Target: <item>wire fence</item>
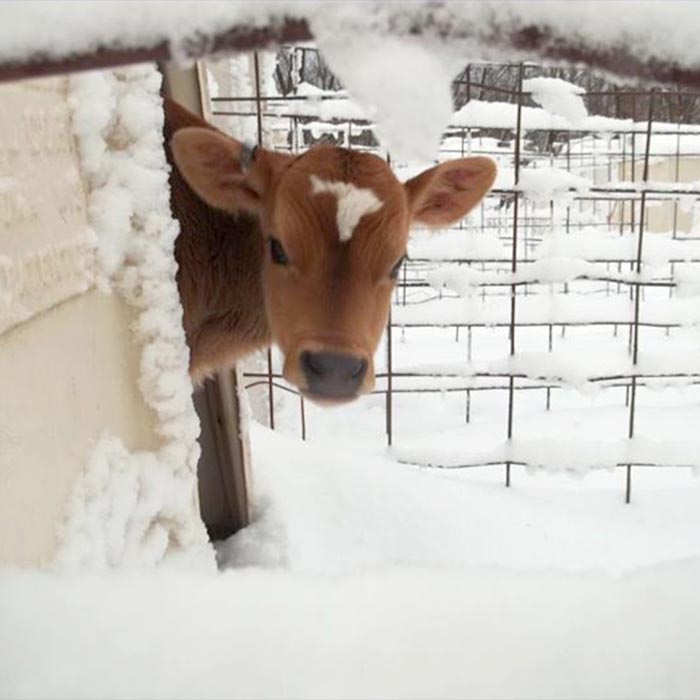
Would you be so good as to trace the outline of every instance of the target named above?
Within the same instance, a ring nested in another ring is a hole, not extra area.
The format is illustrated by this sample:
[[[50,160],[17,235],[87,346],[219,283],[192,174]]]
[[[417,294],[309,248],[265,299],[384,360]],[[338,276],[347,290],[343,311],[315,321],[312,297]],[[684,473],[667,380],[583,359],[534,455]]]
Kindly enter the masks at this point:
[[[500,448],[454,455],[417,458],[396,453],[403,461],[436,467],[457,468],[484,466],[503,468],[505,485],[512,484],[512,465],[544,466],[536,450],[523,449],[519,425],[533,411],[553,412],[559,392],[567,394],[566,405],[572,405],[572,388],[581,396],[578,408],[589,447],[595,445],[599,409],[590,403],[591,390],[624,413],[624,424],[615,425],[625,450],[591,451],[591,466],[616,466],[625,469],[625,501],[630,502],[636,467],[700,466],[700,454],[693,454],[692,410],[700,403],[700,237],[696,207],[700,191],[700,125],[659,121],[656,114],[687,113],[700,95],[640,88],[590,91],[581,97],[590,105],[606,96],[616,114],[589,118],[575,128],[543,113],[523,86],[526,78],[556,74],[556,70],[518,63],[505,67],[516,80],[487,85],[482,65],[467,66],[455,82],[457,121],[445,132],[439,160],[482,154],[496,159],[502,174],[492,191],[468,219],[436,237],[420,236],[412,245],[396,286],[374,393],[384,399],[383,423],[386,443],[393,446],[404,409],[397,413],[397,401],[401,396],[447,395],[463,397],[460,420],[467,426],[479,420],[479,404],[489,407],[481,418],[489,429],[500,424]],[[285,96],[264,91],[259,55],[252,56],[252,93],[212,97],[212,114],[224,124],[229,119],[254,121],[258,143],[297,153],[323,141],[388,156],[373,137],[371,121],[355,115],[345,94],[321,90],[287,80]],[[308,438],[310,414],[304,399],[281,376],[272,350],[267,352],[264,369],[247,369],[244,374],[248,391],[265,392],[269,426],[275,428],[280,395],[297,404],[299,435]],[[639,442],[640,394],[656,398],[671,386],[675,399],[664,398],[661,410],[686,410],[687,435],[678,430],[657,445]],[[430,333],[436,342],[452,345],[461,362],[406,361],[399,351],[409,337]],[[558,353],[571,337],[596,350],[599,367],[585,367],[586,355]],[[542,450],[560,438],[543,434]],[[308,60],[309,47],[298,50],[297,61]],[[286,53],[293,77],[295,50]],[[483,401],[484,396],[505,396],[505,402]],[[403,164],[391,162],[400,174]],[[571,441],[574,451],[584,443]]]

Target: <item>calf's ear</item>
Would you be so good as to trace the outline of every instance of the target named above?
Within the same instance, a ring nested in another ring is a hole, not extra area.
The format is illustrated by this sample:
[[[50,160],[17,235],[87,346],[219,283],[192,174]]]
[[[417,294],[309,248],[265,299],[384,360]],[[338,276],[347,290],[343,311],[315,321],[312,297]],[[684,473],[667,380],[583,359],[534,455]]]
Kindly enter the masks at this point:
[[[445,162],[426,171],[406,182],[405,186],[408,196],[412,222],[429,227],[442,227],[458,221],[479,203],[492,186],[496,176],[496,165],[491,159],[483,157],[472,157]]]
[[[170,142],[171,150],[175,164],[186,181],[198,196],[212,207],[230,212],[241,211],[257,212],[276,175],[284,169],[291,158],[287,155],[275,153],[259,148],[254,150],[238,141],[218,131],[202,127],[186,127],[175,132]]]

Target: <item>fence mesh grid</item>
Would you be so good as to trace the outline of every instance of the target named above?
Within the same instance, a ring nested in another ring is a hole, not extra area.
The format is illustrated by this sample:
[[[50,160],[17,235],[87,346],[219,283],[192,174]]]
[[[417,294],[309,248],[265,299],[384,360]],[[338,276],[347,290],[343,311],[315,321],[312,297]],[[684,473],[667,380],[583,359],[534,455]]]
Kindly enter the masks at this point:
[[[530,78],[557,75],[557,70],[530,65],[468,65],[452,85],[457,111],[442,141],[439,160],[483,154],[497,161],[500,178],[476,211],[450,229],[435,234],[417,230],[395,290],[391,314],[378,360],[375,396],[383,399],[382,431],[400,460],[425,466],[455,468],[490,466],[503,469],[505,485],[511,485],[512,465],[580,471],[599,466],[626,469],[625,498],[631,500],[633,471],[641,467],[699,467],[700,455],[694,447],[693,416],[700,402],[700,220],[700,126],[692,123],[700,95],[653,89],[597,88],[592,74],[577,75],[589,115],[575,125],[540,108],[527,88]],[[253,55],[249,61],[251,81],[210,99],[215,122],[240,137],[241,131],[268,147],[300,152],[321,141],[389,156],[374,139],[371,122],[361,116],[330,73],[322,75],[326,90],[304,83],[304,71],[315,65],[317,76],[326,70],[315,49],[288,47],[278,55]],[[293,412],[302,439],[313,429],[313,409],[282,379],[274,351],[268,351],[264,367],[249,364],[244,374],[249,393],[264,392],[268,424],[275,428],[281,401],[288,425]],[[426,394],[448,400],[450,416],[470,428],[460,446],[440,449],[440,431],[425,434],[419,449],[396,442],[404,415],[422,411]],[[413,173],[410,164],[391,162],[402,179]],[[601,108],[609,116],[593,116]]]

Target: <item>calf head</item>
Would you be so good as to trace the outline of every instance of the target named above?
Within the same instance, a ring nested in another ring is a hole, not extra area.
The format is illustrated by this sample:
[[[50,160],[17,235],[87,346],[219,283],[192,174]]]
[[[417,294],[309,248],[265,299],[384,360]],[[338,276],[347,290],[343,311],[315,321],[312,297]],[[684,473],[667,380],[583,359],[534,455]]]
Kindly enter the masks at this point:
[[[210,206],[230,212],[247,211],[257,214],[267,248],[262,274],[266,316],[272,336],[284,355],[284,376],[307,396],[321,402],[347,401],[374,388],[373,357],[388,317],[392,290],[405,255],[410,224],[439,228],[460,219],[481,200],[493,183],[496,170],[493,161],[480,157],[459,159],[435,166],[402,185],[384,160],[374,155],[330,146],[316,147],[297,157],[249,147],[213,129],[190,127],[176,131],[171,144],[176,165],[192,189]]]

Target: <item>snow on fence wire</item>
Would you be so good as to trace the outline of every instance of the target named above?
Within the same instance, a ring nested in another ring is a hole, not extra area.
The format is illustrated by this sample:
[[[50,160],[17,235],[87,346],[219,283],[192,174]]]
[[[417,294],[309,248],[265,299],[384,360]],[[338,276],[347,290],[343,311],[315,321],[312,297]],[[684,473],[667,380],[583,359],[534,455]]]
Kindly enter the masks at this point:
[[[700,443],[695,438],[700,392],[700,124],[684,123],[700,110],[700,95],[659,90],[590,89],[586,90],[546,79],[548,69],[522,64],[499,66],[509,79],[488,85],[484,65],[468,66],[453,85],[463,99],[441,144],[440,159],[487,154],[500,164],[496,186],[477,211],[453,229],[435,234],[417,231],[397,286],[377,374],[376,396],[384,397],[383,426],[386,442],[401,462],[441,468],[503,466],[506,486],[511,484],[512,466],[580,471],[595,467],[626,469],[625,501],[631,498],[633,467],[656,466],[700,467]],[[254,54],[249,93],[213,96],[213,115],[236,130],[247,120],[254,120],[257,141],[296,152],[322,140],[387,156],[373,138],[371,119],[340,90],[323,90],[300,80],[300,65],[314,49],[289,49],[291,83],[283,96],[269,77],[263,90],[259,56]],[[306,439],[310,424],[310,407],[286,384],[270,350],[265,369],[247,369],[247,389],[264,388],[270,427],[275,427],[278,411],[297,413],[301,438]],[[450,415],[458,414],[466,429],[455,437],[454,424],[413,435],[431,406],[423,403],[425,396],[450,397]],[[612,98],[614,116],[588,115],[585,105]],[[695,107],[678,111],[678,122],[659,121],[655,115],[671,113],[681,103]],[[392,163],[400,176],[411,176],[411,164]],[[580,426],[583,436],[566,434],[571,423]],[[418,398],[419,403],[402,403],[404,397]]]

